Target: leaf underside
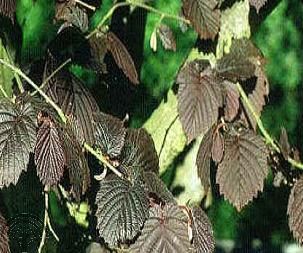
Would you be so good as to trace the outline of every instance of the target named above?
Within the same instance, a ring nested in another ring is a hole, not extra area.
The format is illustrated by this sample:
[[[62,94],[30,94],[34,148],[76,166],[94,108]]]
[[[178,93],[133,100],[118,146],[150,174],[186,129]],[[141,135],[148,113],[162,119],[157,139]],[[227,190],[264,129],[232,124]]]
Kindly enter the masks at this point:
[[[185,16],[190,20],[193,25],[194,29],[199,33],[201,39],[214,39],[219,31],[220,25],[220,15],[221,17],[220,10],[216,8],[218,4],[217,0],[183,0],[183,12]]]
[[[137,240],[130,248],[130,252],[135,253],[156,253],[160,252],[173,253],[179,253],[190,252],[190,243],[189,241],[187,224],[188,220],[187,216],[185,215],[179,207],[172,204],[166,204],[163,208],[157,205],[157,206],[150,208],[149,219],[145,223],[142,232],[140,236]]]
[[[133,84],[139,84],[138,75],[134,62],[128,51],[124,45],[120,40],[114,33],[110,32],[107,35],[108,44],[107,42],[108,49],[111,53],[115,61],[119,68],[120,68]]]
[[[193,225],[192,223],[193,235],[193,243],[195,250],[196,248],[196,253],[211,253],[213,252],[215,248],[215,244],[213,232],[211,224],[209,219],[203,210],[199,207],[194,207],[192,210],[192,217]]]
[[[97,228],[101,237],[111,246],[118,245],[133,239],[137,235],[148,216],[148,204],[142,184],[142,182],[136,182],[133,186],[127,181],[119,179],[112,179],[114,180],[101,181],[99,190],[96,197],[97,210],[95,214],[97,218]]]
[[[10,252],[9,247],[8,228],[8,227],[5,219],[0,212],[0,245],[0,252],[3,253],[8,253]]]
[[[214,74],[208,65],[205,61],[194,61],[189,63],[178,73],[177,82],[179,84],[178,97],[178,110],[182,126],[187,136],[188,142],[190,142],[201,134],[203,134],[218,120],[219,107],[221,107],[223,102],[222,93],[220,86],[220,81]]]
[[[37,142],[35,148],[35,161],[37,168],[37,172],[39,177],[41,181],[44,185],[56,185],[60,180],[63,175],[65,163],[65,155],[60,135],[59,134],[60,129],[58,127],[50,118],[46,118],[43,122],[38,131],[37,136]]]
[[[119,119],[107,114],[101,112],[95,116],[96,128],[95,126],[96,132],[95,136],[96,140],[96,146],[100,149],[103,154],[107,154],[111,158],[119,156],[124,145],[126,133],[126,129],[124,127],[123,122]]]
[[[0,188],[7,186],[11,183],[16,184],[22,171],[26,171],[29,160],[30,152],[33,152],[36,141],[36,114],[30,103],[23,103],[21,100],[18,104],[14,104],[3,98],[0,102]]]
[[[291,191],[289,198],[288,204],[287,213],[289,217],[289,225],[290,229],[292,232],[295,239],[302,245],[303,243],[303,215],[302,217],[303,209],[303,177],[301,177],[294,185]]]
[[[241,128],[239,129],[232,129],[230,133],[226,134],[224,146],[225,146],[225,151],[223,159],[219,165],[216,177],[216,182],[219,184],[220,192],[227,199],[236,207],[239,212],[247,203],[257,196],[258,192],[263,190],[264,180],[268,174],[267,157],[267,149],[261,137],[257,135],[251,130]]]

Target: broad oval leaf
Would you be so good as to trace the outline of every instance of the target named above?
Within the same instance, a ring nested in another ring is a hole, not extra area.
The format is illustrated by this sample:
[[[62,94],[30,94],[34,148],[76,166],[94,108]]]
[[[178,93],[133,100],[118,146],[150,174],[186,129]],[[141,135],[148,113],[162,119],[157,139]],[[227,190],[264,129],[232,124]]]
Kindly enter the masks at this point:
[[[216,69],[219,74],[225,78],[227,78],[232,81],[245,80],[255,75],[256,63],[260,60],[264,58],[261,53],[250,40],[246,39],[240,39],[238,40],[234,40],[230,48],[230,52],[217,61],[216,65]]]
[[[104,113],[100,113],[95,116],[96,128],[95,126],[96,132],[95,136],[96,140],[96,146],[100,149],[103,154],[107,154],[111,158],[119,156],[124,145],[126,133],[126,129],[124,127],[123,122],[119,119],[110,115]]]
[[[247,203],[257,196],[258,192],[263,190],[264,180],[268,174],[267,155],[267,149],[261,137],[255,134],[252,130],[244,129],[242,127],[236,128],[236,126],[232,125],[230,131],[226,134],[224,143],[225,149],[223,160],[219,165],[216,177],[216,182],[219,184],[220,192],[227,199],[240,211]]]
[[[51,97],[56,104],[60,106],[63,111],[68,117],[72,118],[72,122],[78,125],[73,128],[78,130],[76,136],[80,143],[85,142],[92,145],[95,141],[95,137],[94,135],[95,131],[93,121],[94,123],[94,113],[98,113],[99,109],[97,104],[93,97],[90,93],[84,86],[81,80],[69,72],[65,69],[63,69],[53,77],[50,79],[45,88],[46,93]],[[45,67],[44,76],[44,80],[49,76],[50,76],[52,72],[56,70],[59,65],[56,59],[49,53],[46,63]]]
[[[119,68],[120,68],[133,84],[139,84],[138,75],[134,62],[128,51],[124,45],[120,40],[114,33],[110,32],[107,35],[108,44],[107,42],[108,49],[111,53],[115,61]]]
[[[121,153],[121,163],[120,168],[126,173],[130,176],[133,175],[134,169],[142,170],[146,172],[151,171],[157,174],[159,173],[159,160],[154,144],[153,140],[146,130],[142,128],[138,129],[127,129],[127,132],[124,146]]]
[[[193,242],[194,247],[196,251],[196,253],[210,253],[214,252],[215,246],[215,242],[211,223],[205,212],[199,207],[195,207],[191,210],[192,218]]]
[[[190,20],[193,25],[194,29],[199,33],[201,39],[214,39],[219,31],[220,23],[220,10],[217,8],[218,4],[218,0],[182,0],[183,4],[183,12],[186,18]]]
[[[0,253],[10,253],[9,244],[8,232],[8,228],[7,223],[5,219],[0,212]]]
[[[137,181],[133,185],[128,181],[120,179],[104,180],[100,182],[100,187],[97,193],[96,198],[97,212],[96,210],[97,224],[97,228],[99,231],[100,237],[104,238],[105,242],[112,246],[132,240],[138,233],[143,225],[148,216],[148,203],[142,183],[143,182]]]
[[[219,107],[221,107],[223,102],[220,81],[214,74],[208,65],[205,61],[194,61],[189,63],[178,73],[177,82],[179,84],[178,97],[178,110],[182,126],[187,136],[188,142],[190,142],[201,134],[203,134],[218,120]]]
[[[164,24],[161,24],[157,30],[160,39],[163,46],[166,50],[171,50],[175,52],[176,50],[176,42],[175,37],[173,33],[173,32],[170,27]],[[156,51],[155,49],[154,51]]]
[[[6,16],[12,20],[13,23],[14,21],[14,17],[16,10],[16,0],[0,0],[0,14]]]
[[[205,192],[208,192],[210,185],[210,176],[211,156],[212,145],[213,135],[213,128],[210,128],[206,134],[204,135],[199,148],[196,160],[197,169],[198,171],[198,175],[204,188]]]
[[[36,114],[31,104],[20,101],[14,104],[3,98],[0,102],[0,188],[7,186],[12,183],[16,184],[22,171],[26,171],[29,160],[30,152],[33,152],[36,141]]]
[[[139,238],[137,240],[130,248],[130,252],[135,253],[178,253],[191,252],[190,243],[188,233],[188,218],[178,206],[171,204],[167,204],[163,207],[157,205],[154,207],[150,208],[149,219],[145,222],[144,227]]]
[[[60,130],[58,125],[53,121],[52,121],[50,117],[47,117],[42,120],[42,124],[39,128],[37,135],[37,140],[35,148],[35,161],[37,168],[37,173],[41,181],[45,185],[56,185],[60,180],[63,175],[66,160],[62,142],[60,134]]]
[[[295,239],[302,245],[303,243],[303,215],[302,217],[303,209],[303,177],[301,176],[299,180],[295,183],[291,191],[289,198],[288,204],[287,213],[289,217],[289,225],[290,229],[292,232]]]

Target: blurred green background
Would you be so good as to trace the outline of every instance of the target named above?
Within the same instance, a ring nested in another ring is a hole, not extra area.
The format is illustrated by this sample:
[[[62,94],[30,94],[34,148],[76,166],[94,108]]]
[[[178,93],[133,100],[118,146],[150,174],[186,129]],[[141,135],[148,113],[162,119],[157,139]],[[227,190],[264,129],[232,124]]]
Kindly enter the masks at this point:
[[[155,54],[150,48],[149,40],[159,16],[137,9],[130,13],[126,7],[115,12],[111,24],[111,28],[126,45],[135,62],[136,66],[140,70],[142,82],[138,88],[134,88],[115,65],[111,57],[106,57],[109,73],[104,76],[98,76],[91,71],[77,65],[72,66],[72,71],[82,78],[95,95],[102,109],[122,118],[129,112],[131,118],[130,126],[135,127],[141,127],[166,96],[168,90],[174,87],[174,80],[179,68],[186,59],[189,53],[194,46],[202,50],[209,47],[205,45],[210,42],[196,42],[197,37],[191,28],[184,33],[179,29],[180,24],[175,21],[164,22],[170,25],[176,37],[177,49],[176,53],[164,50],[158,40],[158,48]],[[302,88],[303,68],[303,5],[300,1],[288,0],[282,0],[277,6],[255,30],[251,37],[267,58],[267,66],[266,70],[270,83],[270,93],[267,105],[262,115],[262,119],[266,127],[275,138],[279,138],[280,129],[283,125],[289,134],[290,142],[301,151],[303,147],[302,124],[303,114],[302,108],[303,98]],[[286,212],[288,196],[290,189],[286,187],[276,188],[272,187],[272,177],[269,175],[264,192],[252,203],[245,207],[241,213],[237,213],[234,208],[220,197],[216,196],[207,211],[211,219],[218,247],[217,252],[291,252],[285,251],[285,247],[294,241],[288,229]],[[48,44],[55,39],[58,26],[53,24],[54,10],[54,0],[20,0],[17,7],[17,21],[20,28],[18,40],[13,41],[19,46],[17,57],[25,70],[28,66],[37,67],[42,59]],[[66,210],[59,205],[55,196],[51,196],[51,209],[56,229],[65,246],[57,245],[50,236],[48,252],[74,252],[82,247],[86,247],[89,241],[95,239],[96,231],[79,227],[69,216]],[[176,169],[189,153],[191,147],[188,147],[178,156],[162,176],[162,178],[175,195],[179,196],[184,190],[175,183],[177,174]],[[178,14],[180,9],[180,0],[154,0],[153,6],[165,12]],[[20,188],[12,187],[2,193],[5,204],[10,204],[9,199],[16,194],[20,196]],[[102,8],[94,15],[90,12],[92,27],[105,14]],[[86,1],[91,4],[100,4],[99,1]],[[106,5],[111,5],[111,1],[104,1]],[[17,212],[18,208],[7,212]],[[191,190],[200,192],[201,188]],[[4,20],[0,26],[4,29]],[[43,213],[35,211],[38,216]],[[90,223],[96,222],[91,218]],[[35,209],[41,206],[40,202]],[[35,198],[37,193],[32,193]]]

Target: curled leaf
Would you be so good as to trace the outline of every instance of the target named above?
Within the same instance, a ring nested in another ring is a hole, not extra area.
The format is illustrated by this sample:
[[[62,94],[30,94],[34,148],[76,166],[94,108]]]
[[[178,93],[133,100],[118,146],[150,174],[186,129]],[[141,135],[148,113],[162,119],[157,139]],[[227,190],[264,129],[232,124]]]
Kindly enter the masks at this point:
[[[130,250],[133,253],[156,253],[160,252],[175,253],[179,253],[190,252],[190,244],[188,234],[188,227],[187,229],[188,218],[178,206],[171,204],[167,204],[163,207],[159,206],[158,205],[150,209],[149,218],[145,223],[141,235],[133,245],[131,245]]]
[[[139,84],[138,75],[137,71],[132,58],[124,45],[120,40],[114,33],[110,32],[107,35],[108,44],[107,42],[108,49],[111,53],[115,61],[119,68],[120,68],[133,84]]]
[[[100,187],[97,193],[96,198],[97,212],[96,210],[97,224],[97,228],[99,231],[100,237],[104,238],[105,242],[112,246],[127,242],[128,240],[132,240],[139,232],[145,221],[148,216],[148,204],[142,184],[142,182],[137,182],[133,185],[127,181],[119,179],[111,179],[113,180],[101,181],[100,183]]]
[[[161,24],[157,30],[157,32],[159,35],[159,37],[163,46],[166,50],[169,50],[176,51],[176,41],[173,32],[170,28],[170,27],[164,24]],[[154,51],[156,51],[155,49]]]

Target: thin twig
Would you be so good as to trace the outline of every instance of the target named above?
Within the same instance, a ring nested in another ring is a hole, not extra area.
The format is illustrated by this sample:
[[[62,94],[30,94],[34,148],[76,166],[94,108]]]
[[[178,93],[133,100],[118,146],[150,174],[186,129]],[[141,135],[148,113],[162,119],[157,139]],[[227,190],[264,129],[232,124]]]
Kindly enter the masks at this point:
[[[38,253],[41,253],[43,248],[45,244],[47,230],[47,226],[48,227],[50,231],[58,242],[60,240],[54,231],[51,225],[48,212],[49,206],[49,197],[48,199],[49,186],[45,186],[44,192],[45,196],[45,200],[44,217],[44,225],[41,239],[38,250]]]
[[[60,71],[69,63],[71,62],[71,58],[70,58],[64,62],[46,78],[40,86],[41,91],[47,83]],[[33,96],[37,94],[39,92],[36,90],[31,93],[32,97]]]
[[[95,9],[97,8],[84,2],[80,0],[75,0],[76,3],[84,7],[93,11],[97,10]]]
[[[84,143],[84,148],[89,152],[92,154],[108,168],[114,172],[117,176],[121,177],[123,176],[122,173],[117,170],[113,165],[109,163],[103,155],[96,151],[90,146],[86,143]]]
[[[8,94],[7,93],[4,89],[2,85],[0,85],[0,90],[2,93],[4,97],[9,98]]]
[[[0,63],[4,65],[12,70],[27,81],[45,100],[48,103],[55,109],[60,117],[64,124],[66,124],[67,120],[67,118],[64,113],[61,109],[42,89],[37,85],[26,75],[19,69],[16,67],[8,63],[2,59],[0,59]],[[114,172],[117,176],[122,177],[122,174],[114,167],[109,163],[103,155],[94,150],[91,146],[86,143],[84,143],[84,148],[91,153],[100,161],[106,166]]]
[[[244,103],[253,116],[256,121],[257,124],[260,131],[264,137],[267,143],[271,145],[271,146],[277,153],[281,153],[281,151],[277,144],[276,144],[274,140],[267,131],[264,126],[258,114],[256,113],[254,108],[250,101],[245,92],[240,84],[241,83],[237,83],[237,88],[242,98]],[[297,161],[290,157],[288,157],[287,160],[292,166],[297,168],[299,169],[303,169],[303,164]]]

